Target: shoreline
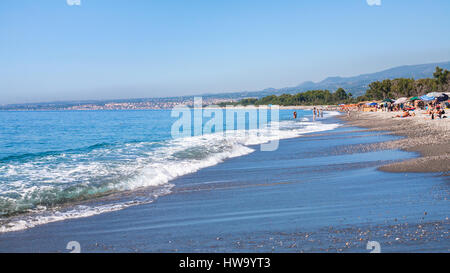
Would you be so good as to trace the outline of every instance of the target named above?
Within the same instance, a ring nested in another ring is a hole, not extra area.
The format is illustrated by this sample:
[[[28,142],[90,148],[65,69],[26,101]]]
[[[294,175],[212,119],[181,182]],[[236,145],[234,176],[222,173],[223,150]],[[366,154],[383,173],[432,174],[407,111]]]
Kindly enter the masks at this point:
[[[414,117],[402,118],[392,118],[399,112],[351,112],[350,118],[346,115],[337,116],[348,125],[365,128],[369,131],[386,131],[392,134],[403,137],[402,139],[380,143],[376,146],[381,149],[398,149],[410,152],[415,152],[420,155],[418,158],[406,160],[381,166],[379,170],[388,172],[399,173],[440,173],[445,176],[449,175],[450,171],[450,119],[439,119],[431,120],[425,113],[418,111]]]
[[[80,243],[82,252],[159,252],[163,253],[184,252],[277,252],[281,253],[316,252],[367,252],[366,242],[375,240],[381,244],[383,252],[423,252],[448,251],[448,221],[445,196],[446,179],[429,174],[421,174],[406,177],[402,174],[380,172],[375,169],[384,163],[402,160],[408,153],[396,150],[359,152],[351,150],[362,145],[384,143],[399,139],[392,135],[344,128],[345,124],[329,132],[308,134],[297,138],[283,139],[278,150],[271,152],[256,151],[245,156],[232,158],[221,163],[178,178],[172,181],[175,186],[172,193],[158,198],[155,202],[133,206],[124,209],[82,218],[77,218],[54,222],[15,232],[0,233],[0,252],[26,252],[32,249],[39,252],[66,252],[65,247],[69,241],[75,240]]]
[[[58,109],[0,109],[0,112],[46,112],[55,111],[59,112],[68,111],[78,112],[95,111],[137,111],[160,110],[165,111],[174,109],[174,107],[169,108],[149,108],[127,109],[64,109],[66,108]],[[339,107],[332,105],[319,105],[321,106],[310,105],[283,106],[277,105],[280,110],[313,110],[313,108],[317,108],[322,109],[325,111],[338,111]],[[230,105],[229,109],[252,109],[256,107],[258,109],[269,109],[269,105],[257,105],[259,106],[249,105],[245,106],[241,105]],[[225,109],[228,107],[222,107],[215,105],[203,105],[202,108],[205,109]],[[190,109],[196,109],[195,107],[189,106]]]

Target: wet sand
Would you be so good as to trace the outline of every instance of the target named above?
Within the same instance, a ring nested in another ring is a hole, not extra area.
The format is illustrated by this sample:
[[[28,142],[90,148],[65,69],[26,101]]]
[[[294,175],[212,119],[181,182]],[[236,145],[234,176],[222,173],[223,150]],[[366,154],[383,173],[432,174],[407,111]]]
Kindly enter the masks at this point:
[[[380,144],[371,148],[375,149],[399,149],[420,154],[420,157],[390,164],[380,167],[381,171],[420,173],[427,172],[440,173],[443,175],[449,175],[450,169],[450,119],[439,119],[431,120],[430,117],[421,111],[418,111],[414,117],[402,118],[392,118],[400,113],[398,112],[351,112],[350,118],[346,115],[342,115],[341,119],[347,122],[351,126],[355,126],[369,128],[369,131],[386,131],[396,135],[406,137],[401,139]]]

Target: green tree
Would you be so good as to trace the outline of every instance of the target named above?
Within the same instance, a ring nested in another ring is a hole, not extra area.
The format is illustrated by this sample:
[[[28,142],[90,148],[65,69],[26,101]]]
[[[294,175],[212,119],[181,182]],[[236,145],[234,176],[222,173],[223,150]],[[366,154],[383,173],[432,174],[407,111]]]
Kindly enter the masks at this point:
[[[434,78],[437,80],[438,84],[442,85],[447,84],[448,80],[448,77],[450,72],[439,67],[436,67],[436,69],[434,73],[433,74]]]
[[[391,83],[391,93],[393,97],[410,97],[414,95],[414,79],[398,78],[399,79],[392,80]]]
[[[336,101],[343,101],[347,100],[349,96],[348,96],[346,92],[343,88],[339,88],[338,91],[337,89],[333,95]]]

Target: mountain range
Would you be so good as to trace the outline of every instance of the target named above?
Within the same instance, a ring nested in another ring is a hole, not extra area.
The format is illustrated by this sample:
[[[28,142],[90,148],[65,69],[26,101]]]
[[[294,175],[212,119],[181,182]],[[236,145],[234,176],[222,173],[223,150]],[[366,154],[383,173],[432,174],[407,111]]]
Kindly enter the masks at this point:
[[[213,101],[217,99],[226,100],[237,100],[250,97],[259,98],[270,95],[293,94],[310,90],[314,90],[325,89],[334,92],[339,88],[343,88],[355,97],[363,95],[367,89],[369,84],[374,81],[380,81],[385,79],[406,78],[412,78],[416,79],[427,78],[431,78],[437,66],[445,69],[450,70],[450,62],[442,62],[438,63],[434,63],[415,65],[408,65],[396,67],[378,72],[350,77],[329,77],[319,82],[307,81],[293,87],[277,88],[269,88],[258,91],[245,91],[228,93],[212,94],[205,94],[201,95],[205,101]],[[178,97],[152,98],[105,100],[67,101],[59,102],[35,103],[0,105],[0,110],[21,109],[58,109],[72,106],[85,104],[102,105],[109,103],[140,103],[145,102],[162,103],[171,102],[184,103],[187,101],[191,101],[193,96],[182,96]]]
[[[276,89],[272,88],[265,89],[261,91],[231,93],[237,95],[240,97],[246,96],[257,97],[261,97],[274,94],[278,95],[283,93],[292,94],[312,90],[326,89],[333,92],[339,88],[343,88],[348,92],[352,93],[356,97],[364,94],[371,82],[384,80],[384,79],[407,78],[421,79],[422,78],[432,78],[437,66],[445,69],[450,70],[450,62],[442,62],[440,63],[434,63],[415,65],[408,65],[396,67],[378,72],[350,77],[329,77],[319,82],[314,82],[310,81],[304,82],[296,86]]]

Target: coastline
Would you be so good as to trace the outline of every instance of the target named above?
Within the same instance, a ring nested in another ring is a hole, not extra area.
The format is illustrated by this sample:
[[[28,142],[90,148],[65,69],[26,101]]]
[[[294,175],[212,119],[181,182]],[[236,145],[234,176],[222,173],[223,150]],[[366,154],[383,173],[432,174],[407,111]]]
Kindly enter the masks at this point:
[[[393,118],[398,112],[351,112],[350,117],[346,115],[339,116],[340,119],[350,126],[366,128],[370,131],[386,131],[392,134],[404,137],[401,139],[377,144],[373,149],[400,149],[405,151],[418,153],[420,157],[399,162],[392,163],[379,167],[380,171],[403,173],[403,172],[416,173],[440,173],[443,175],[449,175],[450,171],[450,119],[439,119],[431,120],[426,114],[419,111],[414,117],[404,118]]]
[[[448,226],[446,178],[427,173],[411,176],[377,171],[378,166],[416,156],[412,153],[392,149],[384,151],[352,150],[354,146],[393,142],[399,138],[390,134],[375,133],[356,127],[342,126],[328,132],[308,134],[297,138],[282,139],[278,150],[271,152],[256,151],[245,156],[232,158],[221,163],[178,178],[172,181],[175,186],[172,193],[158,198],[153,202],[93,216],[54,222],[19,231],[0,234],[0,252],[26,252],[31,249],[38,252],[66,252],[67,243],[74,240],[80,243],[82,252],[263,252],[368,252],[366,245],[368,241],[377,241],[381,244],[383,252],[425,252],[448,251]]]

